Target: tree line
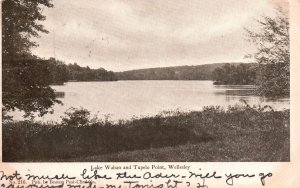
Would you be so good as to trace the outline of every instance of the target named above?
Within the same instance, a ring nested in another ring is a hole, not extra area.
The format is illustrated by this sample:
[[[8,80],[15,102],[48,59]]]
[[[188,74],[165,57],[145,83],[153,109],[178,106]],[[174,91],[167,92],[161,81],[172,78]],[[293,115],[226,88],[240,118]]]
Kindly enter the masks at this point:
[[[116,81],[117,79],[116,75],[111,71],[108,71],[103,68],[93,69],[92,70],[89,66],[85,67],[81,67],[76,63],[70,64],[72,63],[66,64],[65,62],[57,60],[54,58],[50,58],[45,64],[47,67],[50,74],[51,84],[57,84],[59,85],[65,83],[63,82],[72,81]]]
[[[212,74],[213,80],[215,81],[214,84],[219,85],[254,85],[256,82],[256,76],[258,68],[257,64],[240,64],[236,66],[232,64],[226,64],[221,67],[215,69]]]
[[[258,28],[254,31],[246,29],[248,36],[248,41],[257,48],[254,53],[246,55],[249,57],[256,63],[256,67],[251,67],[247,68],[243,65],[235,67],[227,65],[220,69],[216,69],[214,72],[214,78],[216,83],[225,84],[255,84],[257,87],[256,92],[258,95],[272,98],[289,97],[290,93],[290,46],[289,23],[288,13],[279,8],[274,17],[262,16],[262,19],[257,20]]]
[[[116,78],[113,73],[102,69],[91,69],[88,67],[81,67],[74,63],[66,65],[64,62],[56,60],[52,58],[46,60],[37,56],[32,53],[32,48],[39,45],[30,39],[39,36],[40,33],[49,33],[41,23],[47,18],[42,14],[44,8],[51,8],[54,6],[51,0],[4,0],[2,3],[2,112],[4,118],[7,111],[18,109],[25,112],[25,116],[29,116],[34,112],[38,112],[41,116],[52,111],[51,107],[56,103],[62,103],[56,97],[54,91],[50,86],[52,84],[60,84],[68,80],[87,81],[102,80],[100,81],[115,80]]]
[[[216,63],[214,64],[197,65],[193,66],[183,66],[169,67],[155,68],[143,69],[120,72],[117,72],[116,74],[119,80],[212,80],[213,78],[212,74],[215,69],[221,67],[227,63]],[[240,64],[241,63],[228,63],[234,65]]]
[[[61,103],[56,98],[53,89],[49,86],[54,83],[62,83],[68,80],[78,80],[76,81],[116,80],[117,78],[112,72],[101,69],[91,69],[88,67],[81,67],[76,64],[66,64],[53,58],[46,60],[32,54],[32,48],[39,45],[30,39],[39,36],[39,33],[49,33],[41,23],[47,18],[42,14],[44,8],[53,8],[52,0],[4,0],[2,3],[2,109],[4,116],[7,111],[18,109],[29,115],[33,112],[39,112],[41,116],[52,111],[51,107],[56,103]],[[279,10],[276,18],[264,17],[257,21],[261,27],[255,32],[247,30],[249,37],[249,41],[256,46],[257,50],[252,56],[254,60],[258,65],[258,70],[256,76],[256,82],[258,94],[262,96],[273,97],[278,97],[289,96],[290,84],[289,24],[286,14]],[[212,75],[207,71],[199,71],[182,68],[183,71],[172,69],[166,69],[163,71],[151,69],[147,70],[144,75],[132,71],[133,77],[126,73],[117,73],[121,79],[144,79],[147,77],[154,79],[208,79]],[[253,73],[242,66],[238,68],[229,67],[234,72],[229,72],[234,81],[242,79],[241,83],[252,83],[250,77]],[[228,77],[220,70],[215,70],[220,72],[222,79]],[[231,82],[230,78],[227,83]]]

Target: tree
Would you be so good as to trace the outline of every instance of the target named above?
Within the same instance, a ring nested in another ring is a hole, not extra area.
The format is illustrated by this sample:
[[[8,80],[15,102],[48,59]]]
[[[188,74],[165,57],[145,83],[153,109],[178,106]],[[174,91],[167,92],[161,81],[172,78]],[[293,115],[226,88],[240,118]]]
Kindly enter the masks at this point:
[[[212,72],[212,76],[215,81],[214,84],[218,85],[222,84],[223,85],[251,85],[255,83],[254,81],[256,77],[256,66],[253,64],[243,64],[235,65],[227,63],[224,66],[217,68]]]
[[[68,73],[66,64],[62,61],[56,60],[56,59],[51,57],[46,63],[45,65],[47,66],[47,70],[50,71],[50,79],[51,84],[56,85],[62,85],[66,82],[68,81]]]
[[[43,7],[54,7],[50,0],[4,0],[2,3],[2,73],[3,79],[2,86],[2,101],[3,105],[2,109],[5,114],[8,111],[17,109],[22,110],[29,116],[32,112],[38,112],[42,115],[46,114],[51,106],[59,101],[55,99],[54,91],[49,87],[50,81],[49,76],[50,72],[45,65],[47,61],[39,58],[31,54],[31,48],[38,45],[30,40],[31,37],[38,37],[39,32],[48,33],[40,23],[40,22],[45,20],[45,16],[43,16],[41,12]]]
[[[257,47],[257,49],[253,56],[255,60],[259,65],[259,69],[257,78],[258,94],[268,97],[282,97],[289,96],[290,88],[290,56],[289,43],[290,45],[289,36],[289,22],[288,18],[284,12],[280,8],[276,14],[274,18],[265,16],[260,20],[258,22],[260,26],[259,31],[251,31],[247,29],[246,30],[248,34],[249,40],[251,42]]]
[[[41,5],[48,7],[54,7],[50,0],[4,0],[2,4],[2,38],[3,46],[2,55],[3,59],[8,60],[22,59],[30,54],[30,48],[38,45],[34,42],[30,41],[30,37],[39,37],[38,32],[48,33],[48,31],[44,29],[43,25],[39,24],[40,21],[43,21],[47,18],[41,14],[42,10]]]

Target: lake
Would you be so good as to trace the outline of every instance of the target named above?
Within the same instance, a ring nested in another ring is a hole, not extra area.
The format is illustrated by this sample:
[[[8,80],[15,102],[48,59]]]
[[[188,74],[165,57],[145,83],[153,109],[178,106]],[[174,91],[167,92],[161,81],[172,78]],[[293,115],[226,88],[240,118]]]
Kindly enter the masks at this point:
[[[231,86],[213,85],[213,81],[154,81],[127,81],[105,82],[69,82],[61,86],[51,86],[57,93],[58,98],[63,102],[63,105],[54,105],[54,114],[48,114],[41,118],[37,118],[37,120],[48,121],[58,121],[65,111],[71,107],[82,107],[91,111],[91,114],[101,117],[107,117],[111,120],[125,119],[129,119],[134,116],[138,117],[143,116],[153,116],[163,111],[175,110],[188,111],[201,110],[204,106],[217,105],[227,108],[228,105],[243,104],[240,100],[244,100],[251,105],[271,105],[275,110],[289,109],[289,99],[269,100],[265,98],[252,95],[253,86]],[[15,119],[22,119],[20,113],[14,112]]]

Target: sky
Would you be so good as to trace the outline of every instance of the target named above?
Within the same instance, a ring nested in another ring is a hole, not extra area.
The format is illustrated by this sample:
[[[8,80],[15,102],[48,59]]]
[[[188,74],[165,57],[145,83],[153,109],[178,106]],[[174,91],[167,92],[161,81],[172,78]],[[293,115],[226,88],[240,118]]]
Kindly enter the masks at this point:
[[[256,20],[263,15],[270,16],[274,15],[274,8],[278,2],[282,3],[285,0],[247,0],[145,0],[71,0],[53,0],[54,8],[44,8],[43,13],[47,19],[42,23],[49,32],[48,34],[41,33],[39,38],[34,39],[40,46],[34,49],[32,53],[45,58],[53,57],[68,63],[76,63],[81,66],[88,66],[92,68],[103,68],[114,71],[121,71],[145,68],[190,65],[196,65],[225,62],[247,62],[251,61],[244,58],[246,54],[253,52],[254,48],[246,40],[246,34],[243,28],[253,29],[257,28]]]

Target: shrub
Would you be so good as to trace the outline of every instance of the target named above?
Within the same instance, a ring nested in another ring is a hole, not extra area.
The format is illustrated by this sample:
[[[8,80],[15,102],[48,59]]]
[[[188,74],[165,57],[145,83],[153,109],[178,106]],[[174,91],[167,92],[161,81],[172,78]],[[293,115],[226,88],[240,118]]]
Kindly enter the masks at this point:
[[[202,111],[186,113],[176,112],[171,115],[159,115],[152,117],[146,117],[129,121],[121,121],[114,123],[90,118],[90,111],[81,108],[77,109],[73,108],[66,112],[66,116],[63,118],[62,123],[56,124],[44,124],[32,121],[10,122],[3,123],[3,161],[54,161],[89,156],[107,154],[123,151],[129,151],[170,146],[176,146],[190,143],[194,144],[202,142],[215,141],[223,142],[222,140],[241,137],[246,137],[250,134],[254,138],[259,140],[253,140],[260,144],[260,138],[269,139],[265,142],[275,143],[276,138],[284,139],[288,138],[289,122],[289,110],[283,111],[276,111],[268,109],[264,107],[250,107],[248,104],[243,106],[234,106],[230,107],[226,110],[220,107],[205,107]],[[253,136],[254,133],[257,137]]]
[[[62,118],[62,123],[60,123],[64,126],[68,126],[77,127],[86,126],[89,124],[90,120],[90,111],[87,110],[82,108],[78,109],[72,107],[65,112],[65,116],[63,117]]]

